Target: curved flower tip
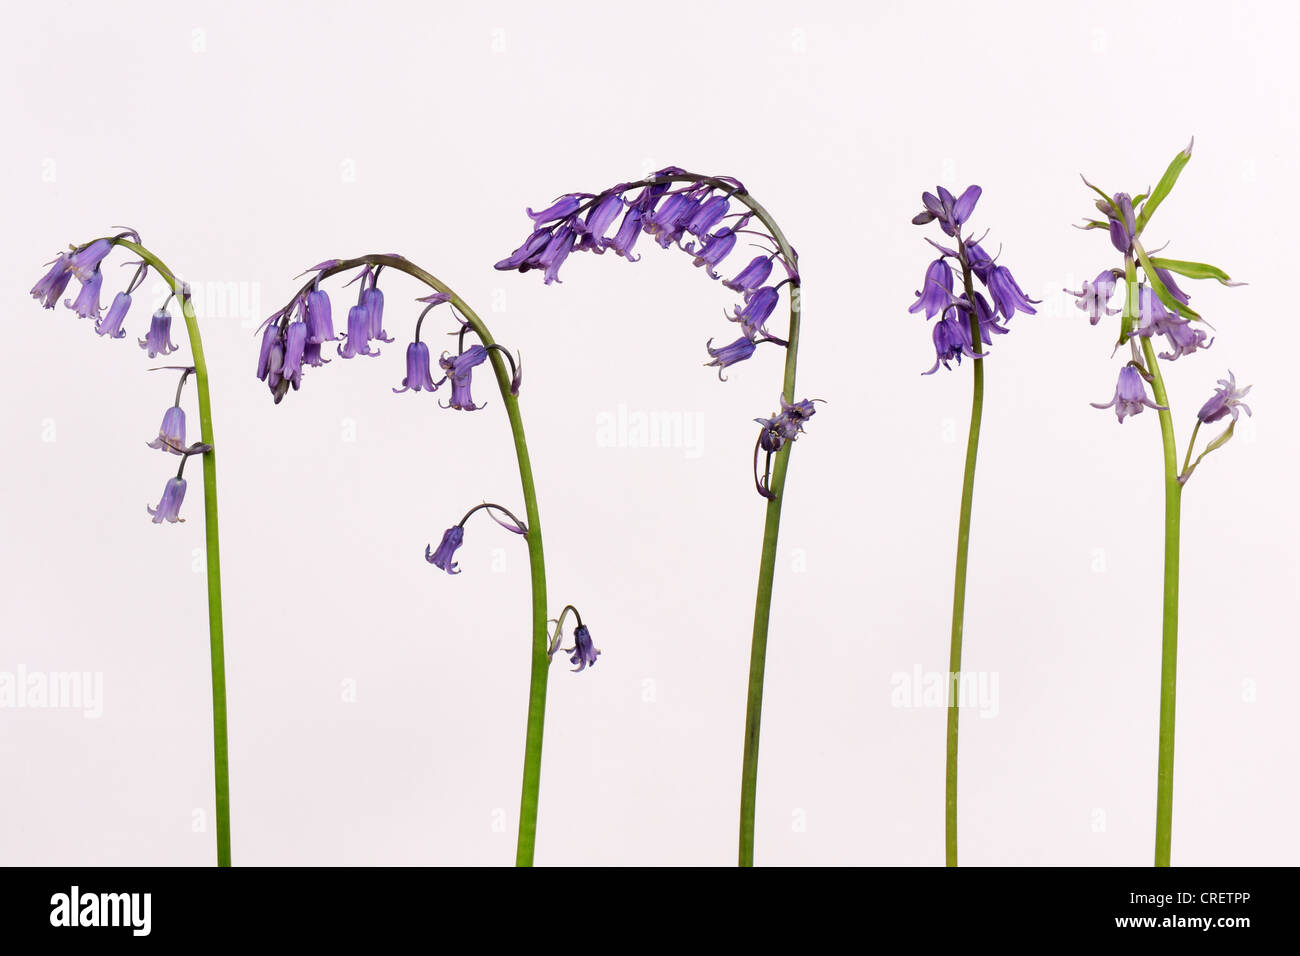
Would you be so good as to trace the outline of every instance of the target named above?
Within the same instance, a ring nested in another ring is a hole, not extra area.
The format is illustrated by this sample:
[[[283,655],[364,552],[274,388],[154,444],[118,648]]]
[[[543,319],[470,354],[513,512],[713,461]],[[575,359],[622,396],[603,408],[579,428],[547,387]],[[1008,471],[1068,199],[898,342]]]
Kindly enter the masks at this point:
[[[726,381],[723,370],[736,363],[748,359],[754,354],[756,347],[755,342],[743,334],[741,337],[729,344],[716,349],[712,347],[712,337],[706,344],[706,348],[713,360],[703,364],[707,367],[718,367],[719,380]]]
[[[570,648],[566,648],[565,652],[570,654],[570,663],[576,665],[571,670],[578,673],[595,664],[601,651],[595,647],[588,629],[584,624],[575,628],[573,637],[574,645]]]
[[[427,546],[425,560],[450,574],[459,574],[458,564],[454,561],[455,552],[463,544],[464,528],[458,525],[450,528],[445,532],[436,551]]]
[[[360,355],[375,357],[381,352],[370,347],[370,339],[373,328],[373,318],[371,312],[366,306],[359,304],[349,308],[346,338],[344,342],[336,348],[340,357],[347,359]]]
[[[151,359],[159,355],[166,355],[177,350],[177,346],[171,342],[170,335],[172,318],[165,308],[155,312],[151,318],[151,323],[145,339],[138,340],[140,347],[145,350]]]
[[[126,334],[122,327],[131,303],[131,296],[124,292],[118,292],[115,297],[107,312],[98,320],[95,330],[98,335],[117,339],[124,338]]]
[[[1248,416],[1253,415],[1250,406],[1241,401],[1251,390],[1252,385],[1238,390],[1235,383],[1235,375],[1229,370],[1229,379],[1218,380],[1219,387],[1211,398],[1202,406],[1197,415],[1199,421],[1206,424],[1216,422],[1231,414],[1234,423],[1239,419],[1239,410],[1244,410]]]
[[[42,303],[43,308],[52,309],[62,296],[72,277],[70,266],[70,254],[61,252],[52,263],[46,263],[52,267],[47,272],[30,290],[30,295]]]
[[[986,285],[997,308],[1005,318],[1009,319],[1018,311],[1028,314],[1036,314],[1036,310],[1031,306],[1042,301],[1032,299],[1026,295],[1016,282],[1007,266],[996,266],[990,271]]]
[[[1119,422],[1123,422],[1126,416],[1140,414],[1144,407],[1159,410],[1167,410],[1167,406],[1157,405],[1147,397],[1145,383],[1141,373],[1132,364],[1121,367],[1114,396],[1109,403],[1089,403],[1095,408],[1101,409],[1114,408]]]
[[[173,477],[167,481],[161,500],[157,508],[147,507],[147,511],[152,516],[152,523],[159,524],[165,520],[172,523],[183,522],[185,519],[179,517],[179,510],[182,504],[186,489],[186,482],[183,478]]]
[[[723,281],[724,287],[747,296],[766,282],[772,271],[772,255],[764,254],[755,257],[732,279]]]
[[[185,449],[186,421],[183,409],[178,406],[174,406],[167,409],[164,414],[157,438],[147,443],[148,447],[178,455],[182,455]]]

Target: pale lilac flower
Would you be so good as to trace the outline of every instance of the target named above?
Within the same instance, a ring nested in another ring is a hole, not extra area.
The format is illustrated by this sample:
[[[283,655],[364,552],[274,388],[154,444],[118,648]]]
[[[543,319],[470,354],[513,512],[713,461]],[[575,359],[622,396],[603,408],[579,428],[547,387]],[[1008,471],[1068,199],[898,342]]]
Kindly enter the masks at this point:
[[[1114,408],[1119,422],[1122,423],[1126,416],[1140,414],[1144,407],[1159,410],[1167,410],[1166,406],[1157,405],[1147,397],[1145,382],[1140,371],[1131,364],[1127,364],[1120,369],[1114,396],[1110,402],[1105,404],[1091,403],[1094,408],[1103,409]]]
[[[97,322],[95,331],[99,335],[116,339],[125,337],[126,332],[121,328],[131,304],[131,296],[125,292],[119,292],[102,318]]]
[[[1231,414],[1234,423],[1239,419],[1239,410],[1244,410],[1248,416],[1253,415],[1250,407],[1240,400],[1250,392],[1252,385],[1238,390],[1235,383],[1235,375],[1230,371],[1228,380],[1218,380],[1219,387],[1214,394],[1199,410],[1197,417],[1203,423],[1213,423]]]
[[[1081,291],[1063,290],[1079,299],[1075,304],[1076,308],[1086,312],[1092,325],[1096,325],[1103,315],[1116,315],[1121,311],[1107,308],[1118,280],[1114,269],[1102,270],[1093,282],[1084,281]]]
[[[157,438],[147,443],[148,447],[165,451],[179,455],[184,455],[186,430],[186,421],[183,409],[178,406],[172,406],[165,411]]]
[[[70,262],[71,256],[67,253],[62,253],[52,262],[50,270],[30,289],[31,296],[41,302],[42,306],[47,309],[52,309],[61,297],[72,277]]]
[[[103,260],[112,250],[113,243],[107,239],[98,239],[72,254],[68,261],[69,268],[74,276],[84,283],[95,273],[99,271],[100,264]]]
[[[81,318],[91,318],[98,319],[102,310],[99,301],[102,284],[102,273],[95,271],[86,279],[82,280],[81,289],[75,301],[65,299],[65,305],[71,309]]]
[[[167,521],[172,523],[183,522],[185,519],[179,517],[179,511],[183,501],[187,485],[185,479],[178,477],[174,477],[167,480],[161,500],[157,508],[147,507],[148,513],[153,516],[152,522],[158,524]]]
[[[152,315],[149,329],[145,338],[138,340],[140,347],[145,350],[151,359],[159,355],[166,355],[177,350],[177,346],[171,342],[170,334],[172,317],[165,307],[159,309]]]

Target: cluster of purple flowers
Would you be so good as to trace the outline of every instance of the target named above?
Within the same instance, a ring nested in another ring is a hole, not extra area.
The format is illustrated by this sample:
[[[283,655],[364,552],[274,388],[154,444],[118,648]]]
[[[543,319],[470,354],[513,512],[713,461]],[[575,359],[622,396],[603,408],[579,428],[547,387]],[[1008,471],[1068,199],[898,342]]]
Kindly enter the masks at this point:
[[[75,277],[80,285],[77,297],[65,299],[64,304],[81,318],[93,320],[96,334],[119,340],[126,336],[124,325],[135,292],[147,276],[148,264],[142,261],[134,264],[137,269],[126,289],[117,293],[106,310],[100,303],[103,286],[102,264],[119,240],[128,238],[139,244],[139,235],[133,230],[128,230],[112,238],[102,238],[61,253],[48,264],[50,268],[29,292],[45,309],[52,309]],[[146,506],[154,523],[185,521],[178,515],[187,489],[182,470],[189,456],[211,450],[207,445],[185,446],[185,416],[180,404],[181,389],[178,385],[175,403],[165,411],[158,435],[148,446],[182,458],[177,476],[168,480],[157,508]],[[174,293],[153,313],[147,335],[137,342],[150,358],[170,354],[179,348],[171,341],[171,315],[167,307]],[[182,369],[181,387],[193,368],[169,366]],[[188,289],[182,286],[182,296],[189,296]]]
[[[1138,346],[1143,339],[1163,338],[1168,350],[1159,352],[1157,358],[1173,361],[1208,348],[1212,342],[1199,315],[1190,307],[1190,296],[1180,286],[1175,274],[1197,278],[1215,278],[1227,285],[1234,285],[1222,271],[1200,263],[1150,258],[1142,247],[1141,234],[1152,212],[1172,187],[1172,177],[1155,193],[1136,198],[1125,192],[1109,194],[1088,183],[1101,197],[1095,204],[1106,219],[1087,219],[1084,229],[1105,229],[1114,248],[1124,256],[1124,268],[1107,268],[1093,280],[1084,282],[1080,291],[1064,290],[1077,298],[1076,304],[1094,326],[1105,316],[1122,316],[1118,347],[1128,344],[1130,356],[1120,370],[1113,398],[1108,403],[1092,403],[1094,408],[1115,410],[1118,423],[1149,408],[1162,412],[1168,409],[1148,398],[1147,385],[1153,377]],[[1241,399],[1251,388],[1238,389],[1231,372],[1197,414],[1199,423],[1213,423],[1230,414],[1235,425],[1240,409],[1251,412]],[[1117,287],[1126,287],[1125,276],[1132,272],[1135,278],[1140,267],[1142,278],[1124,290],[1124,308],[1109,307]],[[1190,157],[1190,145],[1175,161],[1176,165]]]
[[[1010,331],[1005,324],[1017,311],[1036,315],[1033,305],[1041,301],[1027,297],[1007,267],[998,263],[974,238],[962,236],[962,228],[971,215],[982,192],[979,186],[973,184],[956,197],[941,185],[934,193],[924,192],[922,196],[923,210],[911,220],[918,226],[937,221],[945,234],[955,241],[956,249],[926,239],[942,254],[927,267],[921,290],[916,291],[917,300],[908,308],[911,313],[924,312],[927,320],[939,316],[931,335],[936,354],[935,364],[923,374],[933,374],[941,366],[951,370],[950,361],[960,363],[963,356],[981,360],[987,352],[974,341],[971,318],[975,316],[982,346],[991,345],[993,335]],[[962,283],[961,291],[954,293],[954,264],[959,267]],[[975,289],[972,279],[977,279],[989,296]]]
[[[266,383],[277,405],[290,390],[299,390],[306,368],[327,365],[331,360],[324,357],[325,342],[339,342],[335,350],[340,358],[377,357],[381,352],[374,344],[394,342],[384,328],[384,295],[377,283],[384,266],[364,265],[352,281],[358,284],[357,303],[349,308],[346,333],[335,334],[330,298],[320,286],[321,279],[341,263],[337,260],[329,260],[307,270],[317,274],[288,304],[268,318],[264,325],[256,372],[258,379]],[[444,375],[435,382],[432,372],[432,358],[428,345],[419,338],[424,317],[437,306],[450,302],[450,294],[435,292],[416,300],[426,305],[416,322],[413,340],[406,348],[406,373],[395,393],[427,391],[431,393],[450,381],[451,395],[445,407],[469,412],[482,408],[471,395],[472,370],[487,360],[489,348],[499,349],[512,365],[511,392],[517,395],[521,382],[521,367],[510,353],[499,346],[464,345],[471,325],[457,315],[459,348],[456,354],[444,352],[437,362]]]
[[[495,267],[499,270],[543,270],[546,284],[559,280],[559,269],[573,251],[603,254],[607,249],[632,262],[640,258],[634,251],[642,234],[651,237],[661,248],[677,247],[712,279],[723,279],[718,267],[735,251],[742,235],[770,244],[772,251],[756,255],[723,285],[743,298],[725,318],[740,325],[740,335],[732,342],[714,348],[712,337],[705,345],[711,360],[705,365],[718,368],[720,378],[728,367],[751,357],[760,343],[769,342],[783,346],[787,343],[767,331],[765,324],[779,302],[781,285],[799,283],[795,266],[783,256],[775,237],[750,227],[755,214],[744,207],[732,213],[733,198],[746,192],[742,182],[730,177],[696,177],[677,167],[666,167],[640,183],[621,183],[599,193],[569,193],[541,211],[526,210],[535,227],[523,244]],[[786,278],[769,284],[775,261],[780,261]]]
[[[770,500],[776,498],[769,486],[772,459],[787,443],[795,441],[804,430],[804,425],[815,413],[815,400],[806,399],[790,403],[783,394],[780,398],[781,408],[779,412],[767,418],[758,418],[753,420],[760,425],[760,432],[754,453],[755,483],[759,494]],[[766,453],[765,464],[761,476],[758,470],[759,453]]]

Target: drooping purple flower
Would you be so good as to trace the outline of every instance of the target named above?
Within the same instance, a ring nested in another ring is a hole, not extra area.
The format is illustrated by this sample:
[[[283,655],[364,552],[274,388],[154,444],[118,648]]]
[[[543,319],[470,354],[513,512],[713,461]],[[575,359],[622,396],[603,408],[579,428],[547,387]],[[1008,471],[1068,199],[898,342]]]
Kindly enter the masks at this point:
[[[1031,303],[1041,301],[1031,299],[1023,292],[1006,266],[996,266],[990,272],[987,287],[997,308],[1005,318],[1010,319],[1017,310],[1029,314],[1037,314]]]
[[[972,241],[965,244],[968,262],[972,271],[982,283],[987,286],[995,265],[994,261],[982,247],[976,242]]]
[[[125,292],[119,292],[102,318],[97,322],[95,331],[99,335],[116,339],[125,337],[126,332],[121,328],[131,304],[131,296]]]
[[[332,341],[337,338],[333,325],[331,304],[328,294],[317,288],[306,296],[304,305],[305,319],[307,331],[307,342],[319,345],[327,341]]]
[[[389,343],[395,340],[387,334],[383,327],[384,294],[376,285],[362,291],[360,298],[360,303],[366,310],[369,317],[369,339]]]
[[[1007,334],[1010,330],[1007,326],[999,324],[999,315],[990,305],[982,293],[975,292],[975,309],[978,320],[982,342],[987,345],[992,343],[992,334]],[[963,294],[962,301],[967,301]]]
[[[148,357],[153,358],[159,355],[166,355],[177,350],[177,346],[171,342],[170,335],[172,318],[170,313],[165,308],[161,308],[152,315],[150,326],[145,338],[138,340],[140,347],[147,352]]]
[[[1238,419],[1240,410],[1244,410],[1248,416],[1253,414],[1249,406],[1240,400],[1250,392],[1252,385],[1238,390],[1235,384],[1235,375],[1230,371],[1228,380],[1218,380],[1219,387],[1214,394],[1199,410],[1197,416],[1202,423],[1214,423],[1231,414],[1234,424]]]
[[[774,286],[766,286],[753,293],[743,307],[735,306],[731,320],[742,323],[748,338],[755,338],[764,332],[764,324],[774,310],[779,300],[779,290]]]
[[[616,254],[632,261],[638,261],[639,257],[633,255],[633,249],[641,233],[644,213],[640,207],[634,205],[629,207],[615,236],[606,241],[606,245],[614,250]]]
[[[462,526],[458,525],[450,528],[445,532],[436,551],[426,546],[426,561],[451,574],[459,573],[458,564],[454,559],[455,553],[463,543],[464,537],[464,530]]]
[[[285,331],[285,341],[282,374],[283,378],[296,390],[300,389],[302,377],[302,367],[308,335],[307,323],[300,320],[289,324]]]
[[[660,246],[666,248],[678,240],[685,231],[686,223],[694,214],[698,205],[685,193],[675,193],[664,200],[644,223],[643,227],[645,232],[653,237]]]
[[[81,318],[99,318],[101,310],[99,299],[102,283],[102,273],[96,270],[86,279],[82,281],[80,291],[75,301],[65,299],[65,305],[71,309]]]
[[[695,212],[686,226],[686,231],[698,237],[702,237],[712,231],[726,216],[730,207],[730,201],[728,197],[723,195],[718,195],[705,200]]]
[[[605,234],[623,209],[624,203],[619,191],[610,191],[596,202],[584,220],[575,220],[575,227],[581,235],[580,249],[594,251],[599,254],[603,254],[607,242]]]
[[[172,406],[165,411],[157,438],[147,443],[148,447],[166,451],[173,454],[182,455],[185,447],[186,423],[184,411],[180,406]]]
[[[580,672],[587,667],[595,664],[600,652],[594,645],[588,629],[585,625],[580,625],[574,629],[573,637],[574,643],[573,647],[564,650],[570,655],[570,663],[577,665],[572,668],[572,672]]]
[[[1171,351],[1158,353],[1161,359],[1174,360],[1180,357],[1191,354],[1197,350],[1207,348],[1213,340],[1207,341],[1207,333],[1196,326],[1194,322],[1172,316],[1170,321],[1160,330],[1165,336],[1170,345]]]
[[[179,511],[183,501],[186,489],[186,481],[179,477],[172,477],[167,481],[157,509],[147,506],[148,513],[153,516],[152,522],[156,524],[166,521],[174,523],[186,521],[179,517]]]
[[[706,367],[717,367],[719,378],[725,381],[723,370],[732,365],[748,359],[754,354],[756,347],[755,342],[747,335],[743,335],[729,344],[716,349],[712,347],[712,338],[709,339],[706,348],[713,361],[705,363]]]
[[[72,277],[70,261],[71,257],[68,253],[61,253],[53,262],[50,269],[33,287],[30,291],[31,296],[41,302],[42,306],[47,309],[52,309],[62,296]]]
[[[488,356],[487,349],[480,344],[473,344],[454,357],[446,353],[440,358],[439,363],[451,385],[452,391],[447,407],[459,410],[472,411],[481,407],[474,403],[471,392],[472,369],[485,361]]]
[[[729,289],[747,296],[764,283],[769,277],[773,267],[772,257],[767,255],[760,255],[752,259],[748,265],[731,280],[724,280],[723,285]]]
[[[1144,407],[1159,410],[1166,410],[1166,406],[1157,405],[1147,397],[1144,379],[1138,369],[1130,364],[1126,364],[1119,372],[1115,394],[1109,404],[1091,403],[1094,408],[1103,409],[1114,408],[1119,422],[1122,423],[1126,416],[1140,414]]]
[[[87,245],[70,256],[68,264],[73,275],[84,283],[89,280],[91,276],[99,270],[100,263],[111,252],[113,244],[107,239],[99,239]]]
[[[953,288],[953,272],[944,257],[935,260],[927,267],[922,289],[916,292],[917,300],[909,309],[909,313],[915,313],[924,309],[927,320],[942,312],[950,306]]]
[[[530,207],[526,211],[527,215],[539,226],[566,218],[578,211],[584,198],[589,198],[588,194],[579,194],[575,193],[563,196],[550,206],[538,212],[534,212]]]
[[[1103,315],[1114,315],[1121,311],[1108,308],[1112,296],[1118,280],[1114,269],[1102,270],[1093,282],[1084,281],[1081,291],[1063,290],[1079,299],[1075,304],[1077,308],[1088,313],[1090,324],[1096,325]]]
[[[1108,217],[1110,239],[1117,250],[1127,255],[1131,252],[1134,239],[1136,235],[1136,222],[1130,194],[1121,192],[1114,195],[1113,206],[1101,202],[1097,204]]]
[[[358,355],[379,356],[379,351],[370,349],[369,336],[373,327],[370,312],[363,305],[355,305],[349,309],[346,339],[337,348],[338,354],[346,360]]]
[[[259,354],[256,372],[257,378],[262,381],[266,381],[271,369],[271,359],[273,348],[281,343],[282,330],[277,321],[273,319],[268,321],[263,333]]]
[[[537,267],[545,269],[544,283],[548,285],[558,280],[558,271],[574,247],[576,236],[575,230],[567,225],[559,229],[552,237],[544,249],[536,259]]]
[[[496,263],[494,268],[501,271],[518,270],[524,273],[535,266],[535,257],[545,249],[551,238],[551,231],[545,227],[534,231],[524,243],[519,247],[507,258]]]
[[[736,245],[737,236],[731,228],[722,228],[718,232],[707,234],[697,252],[691,243],[687,245],[687,251],[694,253],[693,265],[697,267],[705,267],[710,277],[716,279],[721,278],[715,269]]]
[[[396,394],[410,390],[434,392],[438,386],[432,381],[430,351],[424,342],[413,342],[408,345],[406,353],[406,375],[402,381],[402,388],[392,389]]]
[[[963,311],[953,307],[935,325],[932,338],[936,353],[936,363],[922,375],[934,374],[942,363],[945,369],[951,369],[949,362],[955,360],[959,366],[963,355],[975,359],[982,359],[984,354],[973,351],[969,322]]]

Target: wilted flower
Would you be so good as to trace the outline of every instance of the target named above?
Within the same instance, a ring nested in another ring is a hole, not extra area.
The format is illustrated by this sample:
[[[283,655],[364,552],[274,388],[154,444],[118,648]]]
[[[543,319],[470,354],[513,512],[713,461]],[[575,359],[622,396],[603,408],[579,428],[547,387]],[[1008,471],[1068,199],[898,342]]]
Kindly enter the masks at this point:
[[[451,385],[452,391],[447,407],[459,410],[472,411],[481,407],[474,404],[470,391],[471,385],[472,369],[485,361],[488,356],[487,349],[479,344],[473,344],[458,355],[452,356],[446,353],[440,358],[439,363]]]
[[[172,317],[165,307],[159,309],[152,315],[150,327],[145,338],[138,341],[141,348],[145,350],[151,359],[159,355],[166,355],[176,351],[178,347],[171,342],[170,335]]]
[[[580,672],[587,667],[595,664],[600,652],[594,645],[588,629],[585,625],[579,625],[575,628],[573,636],[574,644],[572,648],[566,648],[565,652],[570,654],[570,663],[577,665],[572,668],[573,672]]]
[[[186,520],[179,517],[179,510],[183,501],[187,485],[185,479],[178,477],[174,477],[167,480],[161,500],[157,508],[147,507],[148,513],[153,516],[152,522],[156,524],[161,523],[165,520],[174,523]]]
[[[1250,407],[1240,400],[1250,392],[1252,385],[1238,390],[1235,384],[1235,375],[1230,371],[1228,380],[1218,380],[1219,387],[1214,394],[1199,410],[1197,417],[1202,423],[1213,423],[1231,414],[1234,424],[1239,418],[1239,409],[1244,410],[1248,416],[1253,414]]]
[[[464,528],[460,525],[456,525],[445,532],[436,552],[426,545],[426,560],[430,563],[451,574],[460,573],[454,558],[455,553],[463,543],[464,535]]]
[[[1127,364],[1120,369],[1114,396],[1110,402],[1105,404],[1091,403],[1094,408],[1105,409],[1113,407],[1121,424],[1126,416],[1140,414],[1144,407],[1160,410],[1167,410],[1167,406],[1157,405],[1147,397],[1145,383],[1139,370],[1131,364]]]
[[[186,424],[184,410],[178,406],[172,406],[165,411],[157,438],[148,443],[148,447],[162,450],[179,455],[183,455],[185,448]]]

